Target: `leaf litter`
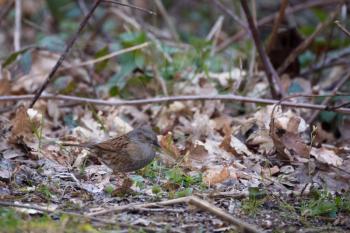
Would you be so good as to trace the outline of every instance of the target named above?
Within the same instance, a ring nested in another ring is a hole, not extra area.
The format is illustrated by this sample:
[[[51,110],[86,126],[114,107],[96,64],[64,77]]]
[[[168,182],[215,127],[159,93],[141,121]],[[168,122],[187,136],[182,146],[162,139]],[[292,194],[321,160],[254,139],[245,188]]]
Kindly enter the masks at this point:
[[[16,190],[13,183],[24,187],[34,187],[35,192],[22,190],[15,195],[2,195],[3,200],[12,200],[17,195],[21,196],[27,193],[22,202],[33,200],[43,201],[47,198],[58,205],[62,200],[71,201],[84,205],[79,196],[86,196],[89,201],[85,207],[93,211],[98,202],[123,204],[127,199],[129,203],[151,200],[158,196],[151,191],[153,182],[145,176],[141,186],[135,179],[130,187],[134,193],[131,198],[113,197],[105,189],[111,185],[116,189],[122,187],[119,178],[104,164],[92,159],[88,150],[73,147],[67,148],[60,146],[60,141],[80,142],[99,141],[126,133],[132,129],[131,124],[147,121],[158,112],[160,120],[156,122],[162,149],[159,156],[162,169],[172,169],[176,167],[183,169],[193,176],[200,174],[207,190],[216,192],[234,190],[245,192],[251,187],[264,187],[272,192],[281,192],[285,195],[299,192],[304,185],[316,183],[334,192],[348,191],[349,167],[349,154],[336,147],[332,148],[325,147],[321,144],[312,145],[312,136],[309,127],[296,111],[278,109],[274,116],[274,131],[271,137],[271,119],[272,107],[260,107],[253,115],[235,118],[221,109],[225,109],[225,104],[218,101],[203,104],[194,102],[175,102],[160,109],[151,105],[141,108],[124,106],[120,108],[102,107],[94,114],[86,105],[73,110],[74,127],[68,126],[62,121],[65,112],[69,113],[69,108],[63,108],[56,104],[41,105],[45,108],[26,110],[25,106],[19,106],[14,113],[7,113],[8,116],[12,115],[12,121],[2,125],[5,137],[1,137],[2,159],[0,176],[7,190]],[[138,224],[143,226],[156,225],[157,219],[136,217],[125,219],[125,215],[119,215],[119,220]],[[161,172],[155,171],[159,177],[155,181],[159,184],[168,185],[168,193],[182,187],[177,184],[172,188],[165,177],[161,177]],[[195,85],[188,88],[198,93],[205,93],[209,90],[207,85],[202,92],[200,87]],[[36,194],[42,185],[48,188],[47,194]],[[225,226],[218,220],[213,220],[213,227]],[[166,191],[158,198],[165,198]],[[203,217],[197,216],[196,222]],[[199,191],[191,190],[194,194]],[[9,182],[14,179],[15,183]],[[26,184],[29,180],[31,185]]]
[[[14,203],[29,203],[54,210],[60,209],[64,210],[77,209],[83,214],[89,214],[108,209],[114,206],[153,202],[194,195],[207,199],[211,196],[221,195],[225,198],[212,198],[211,201],[231,214],[269,230],[273,226],[283,227],[293,223],[295,219],[277,218],[279,210],[273,201],[261,194],[260,190],[266,191],[278,199],[302,201],[300,197],[312,193],[313,187],[324,188],[337,196],[350,191],[350,150],[347,143],[341,145],[334,142],[335,137],[322,129],[321,124],[312,129],[305,121],[305,111],[278,107],[272,115],[274,106],[261,106],[213,101],[177,101],[160,105],[128,106],[111,107],[86,104],[67,105],[64,101],[52,100],[40,100],[34,109],[27,109],[21,101],[1,115],[0,156],[0,199],[8,201],[22,200]],[[156,126],[161,147],[156,161],[140,171],[129,174],[113,174],[112,170],[92,155],[90,151],[82,148],[61,146],[60,142],[97,142],[129,132],[136,126],[150,122]],[[129,207],[128,211],[107,215],[119,223],[158,228],[170,227],[173,231],[188,232],[197,229],[199,223],[211,231],[229,231],[231,226],[214,215],[189,205],[177,204],[170,208],[163,206],[144,208]],[[179,78],[172,88],[173,95],[214,95],[219,93],[218,88],[229,88],[235,92],[246,75],[244,70],[233,68],[230,72],[206,73],[185,69],[177,74]],[[30,72],[11,83],[10,71],[3,69],[0,81],[0,95],[33,93],[45,79],[47,74],[58,59],[58,55],[52,52],[33,52]],[[90,90],[85,69],[78,68],[69,71],[66,76],[59,76],[49,90],[50,93],[63,93],[75,77],[80,77],[72,93],[86,95],[86,89]],[[258,72],[246,96],[260,97],[266,95],[268,86],[260,80],[266,77]],[[251,210],[260,205],[258,200],[264,200],[264,205],[271,206],[271,213],[258,213],[261,221],[250,218],[243,210]],[[288,84],[302,82],[301,86],[308,87],[308,80],[290,80],[286,77]],[[233,193],[242,194],[247,201],[243,203],[234,197]],[[348,122],[343,121],[342,135],[347,135]],[[117,100],[102,91],[101,98]],[[147,92],[139,92],[140,97],[153,96]],[[240,114],[240,108],[245,108],[246,114]],[[259,189],[254,194],[251,187]],[[1,103],[1,107],[7,107],[7,103]],[[191,79],[181,79],[181,77],[194,77]],[[81,62],[74,59],[72,64]],[[32,210],[31,215],[39,213]],[[144,88],[152,85],[143,84]]]

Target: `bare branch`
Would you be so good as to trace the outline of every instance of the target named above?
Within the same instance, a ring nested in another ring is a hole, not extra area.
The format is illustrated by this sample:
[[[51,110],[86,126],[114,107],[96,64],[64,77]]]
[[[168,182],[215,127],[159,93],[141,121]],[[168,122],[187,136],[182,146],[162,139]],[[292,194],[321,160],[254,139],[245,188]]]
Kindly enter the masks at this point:
[[[335,23],[349,38],[350,36],[350,32],[337,20],[336,19]]]
[[[343,3],[345,1],[343,0],[313,0],[311,1],[303,2],[299,4],[292,7],[288,7],[286,10],[285,15],[289,15],[300,11],[314,7],[339,3]],[[248,33],[243,29],[238,32],[219,45],[216,51],[216,52],[220,52],[227,48],[229,45],[243,38]],[[259,20],[257,23],[258,26],[261,26],[271,22],[275,19],[278,13],[273,14],[265,17]]]
[[[256,27],[248,6],[247,1],[243,0],[240,0],[242,7],[247,19],[249,26],[254,42],[259,54],[263,64],[266,75],[268,79],[269,85],[271,90],[271,94],[274,99],[278,99],[281,96],[285,96],[285,94],[278,75],[276,71],[272,65],[270,60],[266,54],[266,53],[261,43],[259,33]]]
[[[340,88],[347,82],[350,77],[350,72],[348,71],[349,72],[345,75],[343,77],[335,86],[332,91],[333,96],[329,96],[325,98],[322,102],[322,105],[326,105],[327,106],[330,101],[337,93]],[[307,121],[309,124],[313,122],[319,114],[321,112],[318,110],[316,111],[315,111]],[[335,109],[340,107],[338,107],[332,108],[328,106],[328,109]]]
[[[103,0],[97,0],[92,7],[89,12],[84,18],[79,27],[77,31],[74,35],[70,40],[64,52],[58,60],[57,62],[49,74],[45,81],[40,88],[36,93],[30,105],[30,108],[32,108],[41,95],[48,85],[53,79],[56,72],[63,62],[70,51],[75,42],[87,24],[88,21],[93,14],[96,9],[102,1]]]
[[[285,60],[282,65],[278,68],[278,74],[282,74],[291,63],[296,59],[298,55],[305,51],[310,45],[318,34],[326,28],[335,18],[338,14],[340,8],[338,8],[338,9],[331,13],[329,17],[323,22],[320,23],[312,34],[306,39],[296,48],[295,48]]]
[[[132,210],[136,208],[142,208],[155,207],[169,205],[177,204],[186,203],[196,206],[196,207],[209,212],[215,215],[221,219],[227,222],[235,225],[239,227],[238,231],[240,232],[257,233],[262,231],[259,230],[253,225],[246,223],[239,219],[234,217],[223,210],[208,202],[195,196],[187,196],[189,197],[184,197],[168,200],[156,202],[136,204],[130,204],[122,206],[117,206],[101,211],[90,214],[89,216],[95,216],[109,213],[114,212],[119,212],[127,210]]]
[[[152,15],[156,15],[156,13],[150,10],[139,7],[133,5],[122,3],[117,1],[113,1],[103,0],[103,3],[107,3],[123,6],[130,7],[130,8],[138,10]]]
[[[287,9],[288,4],[288,0],[282,0],[282,2],[280,8],[279,13],[275,20],[270,37],[269,38],[266,48],[267,53],[269,53],[271,49],[274,45],[277,37],[278,31],[278,29],[282,22],[284,18],[286,7]]]
[[[111,106],[136,105],[154,104],[178,101],[201,101],[205,100],[210,101],[218,100],[225,101],[233,101],[249,103],[255,103],[271,105],[278,104],[288,107],[311,109],[325,111],[329,111],[329,107],[325,105],[312,104],[306,103],[296,103],[285,101],[280,101],[269,99],[263,99],[259,98],[247,97],[235,95],[196,95],[180,96],[158,97],[146,99],[126,100],[104,100],[71,96],[61,95],[55,95],[45,94],[40,97],[42,99],[48,99],[69,101],[73,101],[81,103],[88,103],[100,105]],[[22,100],[26,101],[32,99],[34,95],[19,95],[17,96],[0,96],[0,102],[5,101],[17,101]],[[288,98],[303,97],[318,97],[335,96],[333,95],[296,95]],[[332,111],[345,114],[350,114],[350,108],[339,108]],[[336,96],[350,96],[349,94],[345,95],[341,95],[337,94]]]

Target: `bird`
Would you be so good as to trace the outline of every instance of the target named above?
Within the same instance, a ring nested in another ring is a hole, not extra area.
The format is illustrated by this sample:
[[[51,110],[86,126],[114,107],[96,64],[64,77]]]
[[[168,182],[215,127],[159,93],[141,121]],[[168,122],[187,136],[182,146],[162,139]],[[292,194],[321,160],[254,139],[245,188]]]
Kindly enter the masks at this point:
[[[156,134],[149,125],[145,125],[136,128],[126,134],[97,143],[89,143],[75,144],[63,143],[62,146],[76,146],[90,149],[101,161],[113,170],[113,172],[129,172],[138,170],[148,165],[156,157],[156,149],[160,147]]]

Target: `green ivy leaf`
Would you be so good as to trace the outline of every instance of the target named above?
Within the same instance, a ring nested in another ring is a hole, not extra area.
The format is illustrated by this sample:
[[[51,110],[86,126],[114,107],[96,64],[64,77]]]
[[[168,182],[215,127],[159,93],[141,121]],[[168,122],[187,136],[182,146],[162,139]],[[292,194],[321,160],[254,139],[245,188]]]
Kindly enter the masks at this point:
[[[5,68],[9,65],[10,65],[21,55],[25,53],[29,50],[29,48],[25,48],[21,50],[13,53],[8,56],[2,64],[2,67]]]
[[[21,57],[19,61],[19,63],[20,67],[24,74],[28,74],[30,72],[32,65],[32,55],[31,51],[26,51]]]
[[[64,41],[58,36],[47,36],[43,38],[38,42],[39,46],[43,47],[49,50],[49,51],[56,52],[63,52],[65,49],[66,45]]]

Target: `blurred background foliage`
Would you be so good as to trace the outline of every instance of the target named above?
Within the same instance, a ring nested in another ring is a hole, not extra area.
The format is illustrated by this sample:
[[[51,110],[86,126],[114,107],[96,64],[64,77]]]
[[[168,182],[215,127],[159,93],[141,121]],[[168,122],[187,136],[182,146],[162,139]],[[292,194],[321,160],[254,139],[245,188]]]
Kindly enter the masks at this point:
[[[88,26],[79,38],[67,60],[68,64],[76,60],[85,61],[100,58],[111,53],[147,42],[152,42],[148,49],[136,50],[89,66],[81,73],[70,70],[57,73],[53,92],[83,96],[104,98],[110,96],[125,98],[140,98],[163,94],[155,78],[155,71],[165,83],[170,95],[181,94],[174,86],[181,81],[191,82],[198,73],[203,73],[209,82],[216,82],[218,93],[235,93],[245,95],[252,95],[253,86],[260,82],[267,82],[258,77],[253,82],[243,81],[235,91],[231,84],[224,86],[209,76],[210,72],[229,72],[236,68],[248,71],[251,63],[255,60],[255,71],[261,68],[252,42],[249,36],[243,36],[224,47],[220,47],[243,28],[212,1],[180,0],[176,1],[162,0],[167,13],[165,16],[160,12],[155,1],[136,0],[123,2],[157,12],[156,16],[134,9],[105,2],[98,8]],[[57,54],[62,53],[68,40],[74,33],[93,2],[82,0],[35,0],[22,1],[22,24],[21,51],[13,51],[13,37],[15,12],[12,0],[2,0],[0,28],[0,56],[2,67],[10,70],[13,80],[30,73],[35,57],[42,50]],[[325,63],[329,57],[337,57],[342,50],[349,49],[350,39],[332,23],[317,36],[311,45],[298,57],[297,66],[290,74],[291,84],[287,87],[288,93],[308,92],[303,85],[294,81],[293,77],[300,77],[315,86],[329,82],[328,86],[323,86],[317,89],[332,88],[332,81],[327,80],[333,69],[314,70],[317,64]],[[296,46],[313,33],[318,25],[326,20],[331,12],[339,6],[341,10],[337,18],[345,25],[349,25],[347,2],[341,5],[341,1],[317,7],[306,7],[311,1],[289,0],[289,7],[298,7],[302,9],[292,14],[287,14],[280,29],[287,32],[281,41],[281,48],[275,45],[276,53],[270,54],[272,62],[276,67]],[[280,1],[267,0],[269,1],[250,1],[251,10],[258,20],[269,17],[278,12]],[[222,4],[245,23],[245,18],[238,1],[221,0]],[[220,16],[224,16],[223,26],[214,39],[205,39]],[[265,44],[271,32],[273,20],[259,27],[262,40]],[[167,16],[172,21],[179,39],[175,39],[167,20]],[[330,114],[325,114],[321,119],[330,122]],[[347,91],[350,85],[344,85],[343,91]],[[20,91],[15,94],[27,94]],[[139,92],[140,89],[148,92]]]

